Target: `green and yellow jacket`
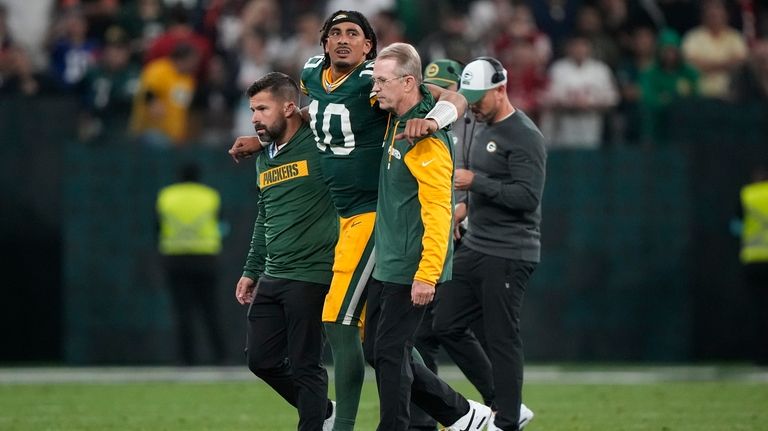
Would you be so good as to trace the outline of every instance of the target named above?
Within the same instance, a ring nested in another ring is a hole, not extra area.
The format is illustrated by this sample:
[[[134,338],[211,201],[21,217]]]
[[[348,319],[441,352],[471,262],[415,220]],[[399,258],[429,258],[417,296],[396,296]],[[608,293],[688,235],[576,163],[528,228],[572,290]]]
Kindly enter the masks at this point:
[[[402,116],[390,119],[384,143],[385,149],[380,166],[377,217],[375,229],[376,261],[373,276],[380,281],[408,285],[417,280],[433,285],[451,278],[453,248],[452,235],[453,207],[453,148],[447,132],[442,130],[411,145],[407,140],[395,140],[395,136],[403,131],[408,118],[424,118],[436,102],[424,85],[420,88],[423,100]]]

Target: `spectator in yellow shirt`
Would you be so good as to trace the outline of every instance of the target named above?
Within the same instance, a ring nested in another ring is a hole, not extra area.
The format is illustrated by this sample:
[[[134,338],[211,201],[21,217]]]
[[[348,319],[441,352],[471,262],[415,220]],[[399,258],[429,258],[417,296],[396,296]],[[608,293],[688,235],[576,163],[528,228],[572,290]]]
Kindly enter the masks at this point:
[[[143,143],[155,146],[183,145],[187,137],[189,108],[193,98],[196,84],[194,76],[200,57],[199,53],[190,45],[183,44],[176,46],[170,56],[152,61],[145,66],[141,74],[139,88],[134,101],[130,130]]]
[[[702,3],[702,25],[691,30],[684,37],[682,47],[683,53],[686,61],[691,64],[701,73],[700,80],[701,95],[705,97],[723,99],[727,97],[729,88],[729,74],[743,63],[747,56],[747,47],[742,35],[728,24],[728,14],[726,8],[720,0],[708,0]]]

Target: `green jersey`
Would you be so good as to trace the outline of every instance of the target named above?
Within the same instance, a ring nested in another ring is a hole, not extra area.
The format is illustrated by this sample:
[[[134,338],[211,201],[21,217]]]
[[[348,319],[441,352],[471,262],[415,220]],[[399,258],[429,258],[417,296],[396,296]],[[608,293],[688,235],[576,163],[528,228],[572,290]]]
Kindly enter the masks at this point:
[[[260,193],[258,205],[259,212],[256,221],[251,245],[243,275],[256,280],[262,273],[277,278],[327,284],[331,282],[334,250],[338,234],[338,219],[327,189],[324,185],[319,165],[319,156],[309,127],[305,123],[296,133],[275,155],[275,143],[270,144],[256,159],[256,168]]]
[[[375,211],[376,207],[380,158],[383,138],[386,128],[388,114],[377,106],[373,97],[371,80],[373,65],[373,60],[366,61],[344,76],[330,84],[329,79],[329,70],[322,67],[323,55],[309,58],[301,74],[301,90],[312,99],[309,105],[310,124],[317,146],[321,153],[321,167],[333,201],[339,215],[346,218],[362,213]]]

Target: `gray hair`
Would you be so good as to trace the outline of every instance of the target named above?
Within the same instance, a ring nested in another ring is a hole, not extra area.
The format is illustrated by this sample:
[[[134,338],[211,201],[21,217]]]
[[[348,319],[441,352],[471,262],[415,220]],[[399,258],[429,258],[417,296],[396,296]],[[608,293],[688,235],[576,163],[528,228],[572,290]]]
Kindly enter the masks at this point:
[[[406,43],[396,42],[387,46],[378,53],[377,60],[386,59],[394,59],[397,66],[397,73],[404,76],[408,75],[414,77],[419,85],[422,81],[422,69],[420,56],[415,48],[411,45]]]

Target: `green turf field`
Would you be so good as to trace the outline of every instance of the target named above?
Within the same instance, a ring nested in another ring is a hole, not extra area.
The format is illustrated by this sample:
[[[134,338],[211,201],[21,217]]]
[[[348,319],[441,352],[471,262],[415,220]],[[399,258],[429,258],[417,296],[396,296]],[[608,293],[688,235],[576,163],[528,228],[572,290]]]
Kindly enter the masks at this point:
[[[75,430],[79,431],[134,430],[218,430],[278,431],[295,429],[296,413],[263,384],[256,379],[252,381],[160,382],[134,383],[0,383],[0,431]],[[537,414],[526,431],[630,430],[683,431],[768,430],[768,383],[764,380],[754,381],[727,378],[713,380],[646,383],[559,383],[552,381],[528,382],[525,388],[525,401]],[[357,430],[375,430],[377,415],[377,400],[374,383],[368,379],[362,401]],[[461,379],[450,379],[451,384],[465,394],[476,397],[474,389]]]

